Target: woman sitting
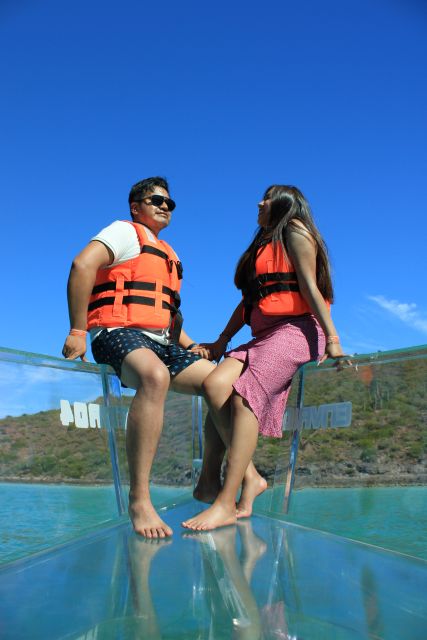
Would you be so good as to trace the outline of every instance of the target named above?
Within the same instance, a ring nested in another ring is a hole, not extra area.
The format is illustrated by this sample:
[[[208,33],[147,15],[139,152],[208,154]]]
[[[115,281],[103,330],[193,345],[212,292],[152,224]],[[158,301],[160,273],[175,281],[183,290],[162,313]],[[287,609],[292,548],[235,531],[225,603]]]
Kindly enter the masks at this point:
[[[258,436],[281,437],[283,416],[293,376],[303,364],[315,360],[320,364],[328,357],[339,359],[344,357],[329,308],[334,299],[326,247],[312,217],[307,201],[296,187],[275,185],[268,188],[259,206],[258,221],[259,229],[252,242],[239,260],[235,275],[235,285],[242,291],[243,297],[217,341],[206,345],[213,359],[220,360],[230,339],[240,330],[245,322],[250,324],[254,339],[227,353],[226,357],[206,379],[203,385],[220,435],[228,449],[228,463],[224,485],[209,508],[183,523],[184,527],[195,530],[208,530],[235,523],[237,518],[251,515],[254,498],[266,489],[267,483],[257,472],[251,460],[257,444]],[[236,497],[242,485],[241,495],[236,509]]]

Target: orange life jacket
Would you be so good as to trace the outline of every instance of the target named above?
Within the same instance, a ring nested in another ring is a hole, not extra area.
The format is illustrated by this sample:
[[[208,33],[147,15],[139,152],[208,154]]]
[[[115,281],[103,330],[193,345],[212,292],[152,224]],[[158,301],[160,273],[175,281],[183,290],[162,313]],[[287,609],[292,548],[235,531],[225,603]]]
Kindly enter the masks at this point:
[[[134,258],[119,264],[99,270],[88,306],[88,329],[95,327],[130,327],[163,329],[170,326],[171,318],[176,319],[180,302],[179,292],[182,278],[182,265],[172,248],[165,242],[158,239],[141,224],[127,221],[134,226],[141,248],[140,254]]]
[[[288,258],[280,250],[277,263],[274,258],[272,241],[259,249],[255,263],[255,269],[256,277],[250,281],[242,291],[245,311],[245,320],[249,325],[250,314],[253,306],[257,304],[262,313],[266,315],[299,315],[311,313],[311,309],[301,294],[299,288],[297,277],[292,264]]]

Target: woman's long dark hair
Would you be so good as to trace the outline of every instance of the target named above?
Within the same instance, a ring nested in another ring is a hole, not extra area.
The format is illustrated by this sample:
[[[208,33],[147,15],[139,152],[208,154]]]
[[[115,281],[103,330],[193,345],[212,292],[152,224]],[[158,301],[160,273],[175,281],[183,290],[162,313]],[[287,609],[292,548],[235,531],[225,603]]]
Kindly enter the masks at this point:
[[[237,288],[242,290],[255,276],[255,263],[259,248],[272,241],[275,262],[277,263],[281,249],[286,259],[288,259],[286,247],[286,231],[289,224],[296,232],[300,227],[292,222],[298,219],[311,235],[317,245],[316,264],[316,276],[318,289],[326,300],[333,302],[333,292],[327,248],[314,222],[308,202],[296,187],[281,185],[273,185],[266,190],[263,198],[271,200],[269,224],[268,228],[259,228],[253,240],[238,262],[236,269],[234,281]]]

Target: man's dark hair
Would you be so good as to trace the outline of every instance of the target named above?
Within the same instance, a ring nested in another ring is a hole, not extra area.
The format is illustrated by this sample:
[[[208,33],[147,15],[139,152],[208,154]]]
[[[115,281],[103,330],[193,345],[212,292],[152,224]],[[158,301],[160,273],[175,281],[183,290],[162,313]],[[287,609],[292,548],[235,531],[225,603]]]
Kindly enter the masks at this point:
[[[151,177],[140,181],[132,186],[129,195],[128,201],[130,206],[132,202],[140,201],[149,194],[153,192],[155,187],[160,187],[164,189],[169,193],[169,187],[166,179],[161,177]]]

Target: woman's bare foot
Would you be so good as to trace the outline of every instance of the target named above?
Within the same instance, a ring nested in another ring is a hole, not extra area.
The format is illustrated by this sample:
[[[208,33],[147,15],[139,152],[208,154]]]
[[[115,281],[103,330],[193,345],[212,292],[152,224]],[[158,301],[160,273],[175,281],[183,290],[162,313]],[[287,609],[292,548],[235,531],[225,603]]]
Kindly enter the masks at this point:
[[[250,517],[252,513],[253,503],[256,497],[265,491],[267,487],[267,481],[261,476],[258,473],[257,475],[243,481],[241,495],[236,507],[236,514],[237,518],[243,518]]]
[[[235,506],[230,506],[228,507],[217,501],[210,507],[189,520],[183,522],[182,525],[185,528],[197,531],[206,531],[215,529],[219,527],[231,525],[235,524],[237,519],[236,516]]]
[[[250,584],[250,582],[254,568],[258,560],[264,555],[267,550],[267,545],[264,540],[254,533],[251,522],[248,520],[244,521],[239,519],[238,528],[242,544],[241,547],[241,556],[240,556],[242,568],[246,578]]]
[[[161,519],[155,510],[150,500],[138,501],[134,499],[130,499],[128,512],[136,533],[147,538],[163,538],[171,536],[173,532],[171,528],[165,523]]]

